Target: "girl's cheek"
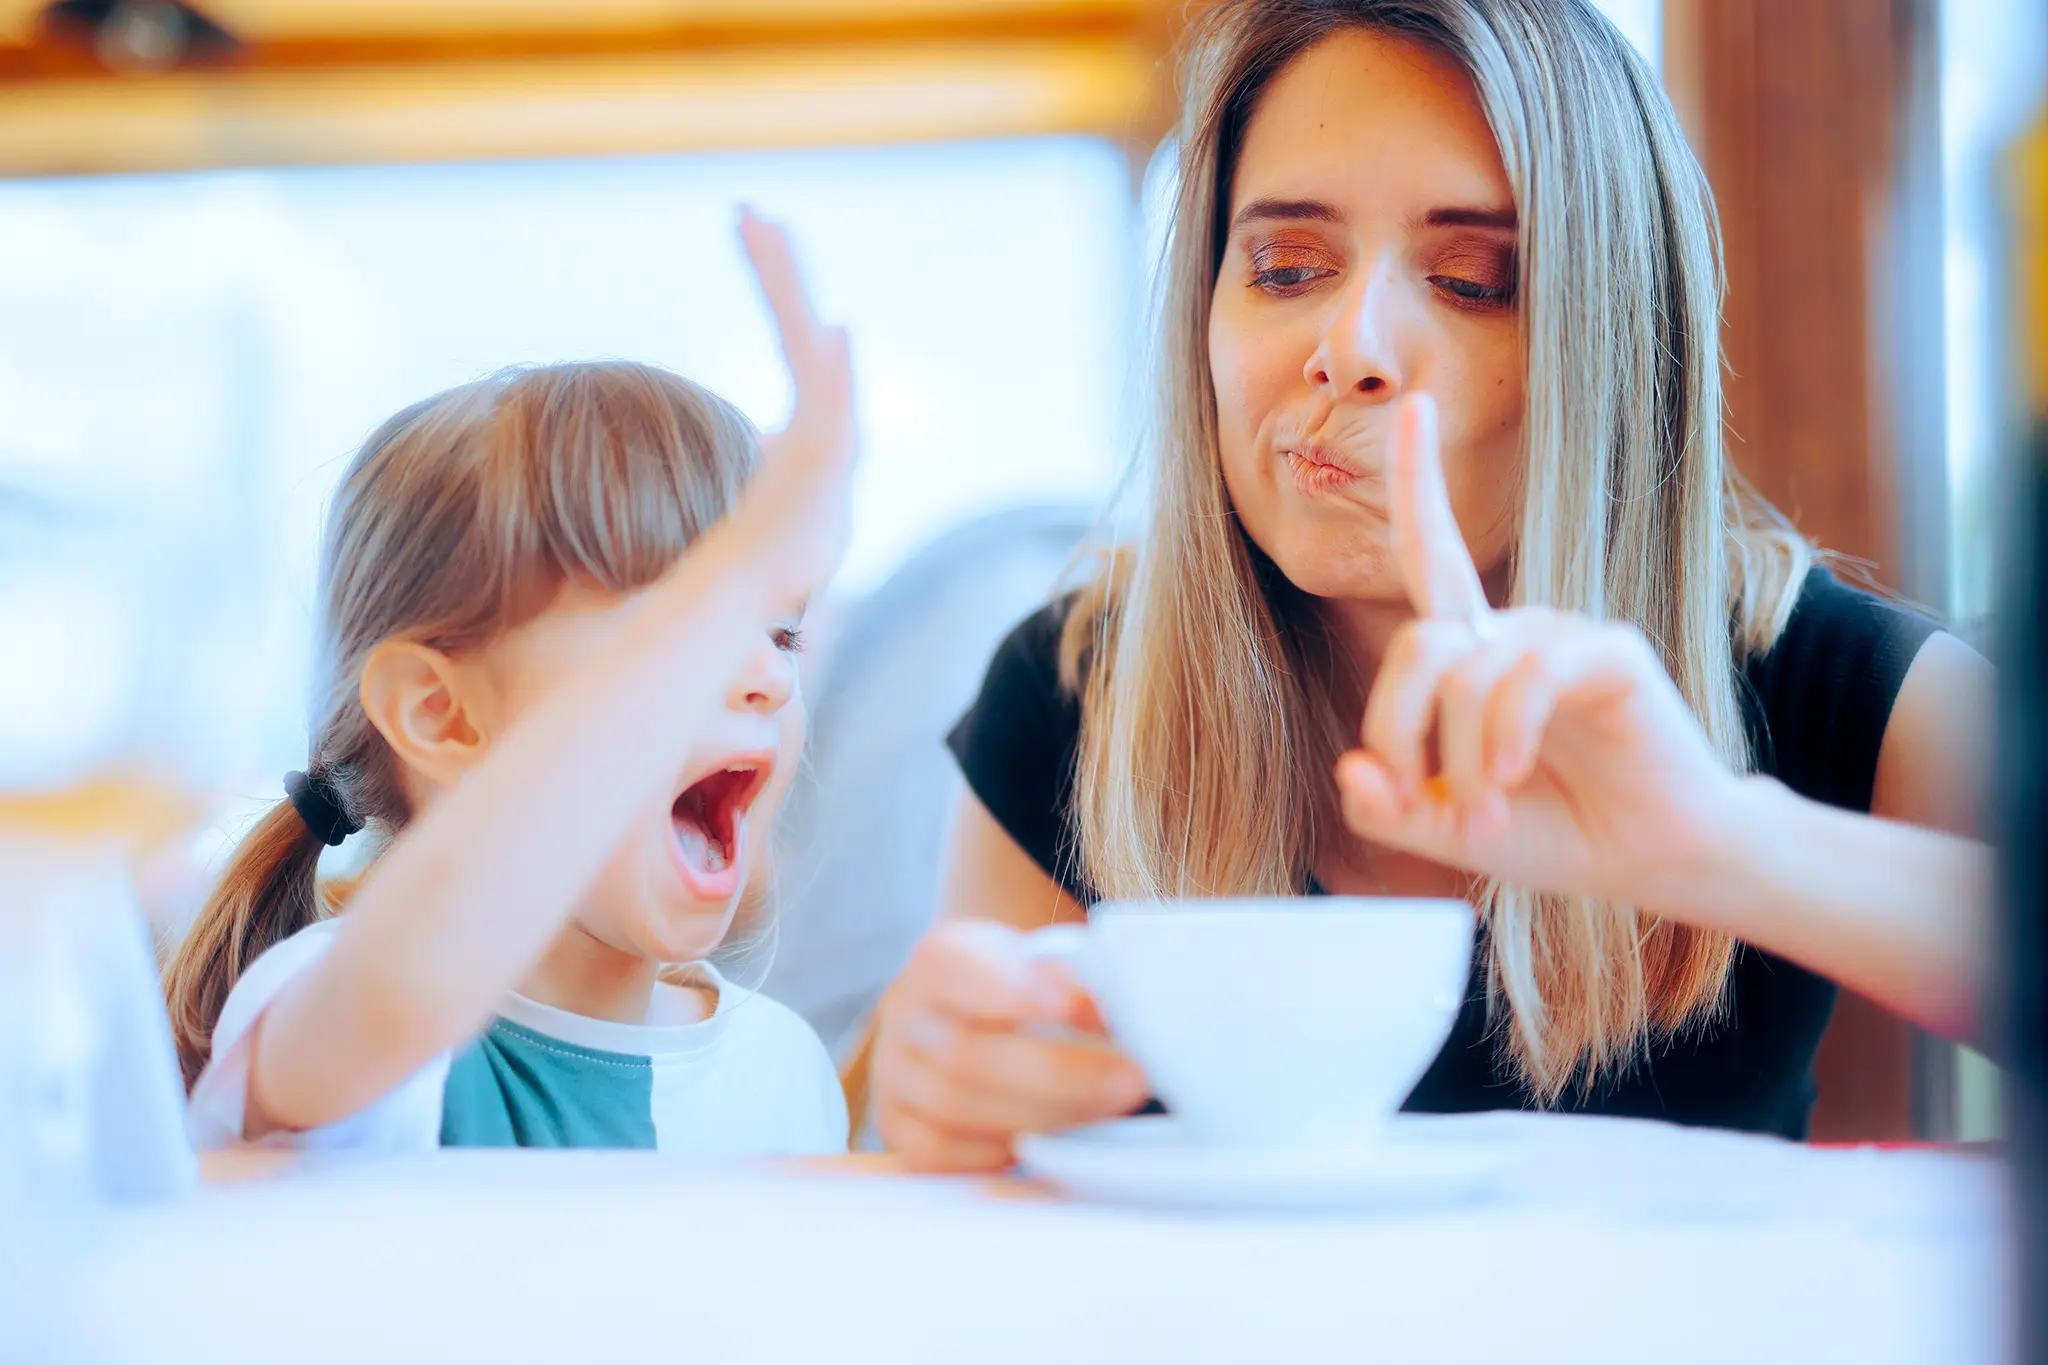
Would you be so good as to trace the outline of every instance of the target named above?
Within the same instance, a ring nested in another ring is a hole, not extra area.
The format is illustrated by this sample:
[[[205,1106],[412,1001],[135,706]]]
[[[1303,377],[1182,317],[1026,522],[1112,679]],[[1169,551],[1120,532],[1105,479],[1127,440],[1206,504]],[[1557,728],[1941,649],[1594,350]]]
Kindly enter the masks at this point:
[[[804,748],[807,736],[807,713],[799,690],[777,716],[780,752],[770,780],[749,813],[748,824],[754,838],[767,839],[790,787],[805,758]]]
[[[800,684],[777,717],[780,739],[780,754],[771,784],[777,797],[804,758],[804,748],[807,738],[807,709]]]

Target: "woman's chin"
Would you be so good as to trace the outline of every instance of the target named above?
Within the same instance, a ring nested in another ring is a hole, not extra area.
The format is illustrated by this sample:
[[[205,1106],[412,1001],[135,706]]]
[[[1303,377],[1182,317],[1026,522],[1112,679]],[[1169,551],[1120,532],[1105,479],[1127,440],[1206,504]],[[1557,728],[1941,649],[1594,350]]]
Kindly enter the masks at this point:
[[[1359,546],[1354,544],[1330,549],[1329,553],[1293,553],[1274,562],[1291,585],[1308,596],[1335,601],[1398,605],[1406,603],[1406,595],[1387,549],[1382,545]]]
[[[1367,602],[1406,601],[1384,522],[1359,523],[1361,518],[1351,517],[1336,521],[1323,517],[1307,518],[1280,518],[1277,526],[1253,526],[1254,518],[1244,518],[1248,536],[1294,588],[1313,597]]]

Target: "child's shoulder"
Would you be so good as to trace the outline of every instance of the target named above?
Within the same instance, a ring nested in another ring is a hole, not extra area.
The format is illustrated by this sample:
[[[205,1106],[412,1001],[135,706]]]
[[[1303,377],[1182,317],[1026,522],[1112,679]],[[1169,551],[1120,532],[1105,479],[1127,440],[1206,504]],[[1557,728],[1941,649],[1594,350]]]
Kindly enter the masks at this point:
[[[728,1040],[738,1043],[796,1051],[829,1061],[823,1043],[813,1028],[799,1013],[753,987],[734,983],[712,973],[711,981],[718,997],[716,1015]]]
[[[844,1151],[849,1121],[836,1067],[817,1033],[801,1015],[751,986],[735,984],[707,970],[706,981],[717,989],[719,997],[709,1034],[715,1042],[707,1065],[686,1065],[677,1069],[675,1090],[657,1085],[657,1106],[668,1101],[677,1111],[655,1116],[664,1149],[791,1154]],[[692,1092],[691,1103],[682,1102],[685,1090]]]
[[[251,1038],[255,1024],[286,984],[325,955],[340,927],[340,920],[327,917],[274,944],[249,965],[231,989],[210,1040],[210,1056],[188,1099],[188,1125],[195,1144],[203,1149],[233,1146],[244,1140],[247,1092],[253,1057]],[[427,1150],[436,1145],[439,1127],[441,1083],[446,1071],[445,1053],[356,1115],[323,1128],[296,1133],[276,1132],[263,1139],[269,1145],[385,1152]]]

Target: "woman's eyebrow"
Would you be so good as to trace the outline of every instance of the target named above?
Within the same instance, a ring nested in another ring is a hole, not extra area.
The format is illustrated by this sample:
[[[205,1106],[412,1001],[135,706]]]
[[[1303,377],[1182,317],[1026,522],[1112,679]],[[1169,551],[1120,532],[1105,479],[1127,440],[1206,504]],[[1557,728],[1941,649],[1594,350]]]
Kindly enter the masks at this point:
[[[1432,209],[1420,218],[1420,227],[1476,227],[1512,230],[1518,226],[1517,210],[1512,206],[1501,208],[1485,208],[1466,206],[1446,206]]]
[[[1347,219],[1342,210],[1323,200],[1262,198],[1246,204],[1232,220],[1232,232],[1256,221],[1305,221],[1341,223]],[[1518,226],[1518,211],[1511,205],[1506,207],[1440,206],[1429,210],[1414,221],[1417,227],[1474,227],[1513,230]]]
[[[1232,232],[1237,231],[1252,222],[1261,220],[1310,221],[1340,223],[1344,221],[1344,214],[1336,207],[1323,201],[1262,198],[1251,202],[1239,211],[1232,221]]]

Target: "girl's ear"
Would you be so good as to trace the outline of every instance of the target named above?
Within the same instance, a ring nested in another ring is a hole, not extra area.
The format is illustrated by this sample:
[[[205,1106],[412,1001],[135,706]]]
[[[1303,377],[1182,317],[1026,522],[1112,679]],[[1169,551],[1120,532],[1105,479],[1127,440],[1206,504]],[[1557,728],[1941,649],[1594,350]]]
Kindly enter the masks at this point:
[[[359,695],[365,714],[406,768],[439,786],[452,786],[483,754],[488,741],[475,716],[477,697],[468,695],[479,681],[439,651],[408,641],[386,641],[374,647],[362,672]]]

